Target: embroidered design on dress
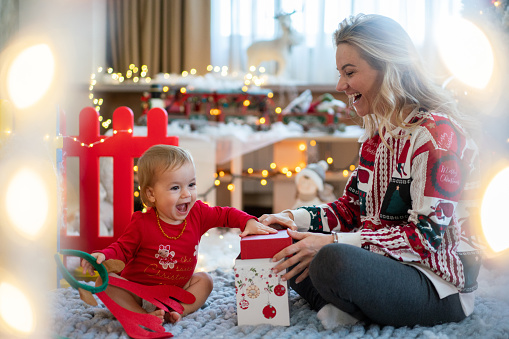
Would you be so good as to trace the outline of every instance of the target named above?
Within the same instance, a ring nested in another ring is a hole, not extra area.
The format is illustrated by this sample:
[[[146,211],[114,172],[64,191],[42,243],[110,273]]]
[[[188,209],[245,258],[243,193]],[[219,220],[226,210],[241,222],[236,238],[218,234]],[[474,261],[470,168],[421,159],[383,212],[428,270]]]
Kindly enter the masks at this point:
[[[161,245],[163,244],[159,245],[159,249],[157,254],[155,254],[155,258],[160,258],[159,263],[163,268],[163,269],[167,269],[168,268],[173,269],[175,264],[177,261],[173,259],[175,255],[175,251],[170,251],[170,245]]]

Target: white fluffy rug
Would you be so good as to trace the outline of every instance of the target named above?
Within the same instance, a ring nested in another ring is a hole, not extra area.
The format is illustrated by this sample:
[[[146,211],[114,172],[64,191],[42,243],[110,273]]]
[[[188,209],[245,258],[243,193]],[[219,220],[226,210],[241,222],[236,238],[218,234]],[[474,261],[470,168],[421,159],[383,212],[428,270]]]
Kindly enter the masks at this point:
[[[479,279],[480,287],[477,293],[475,312],[462,322],[427,327],[401,328],[363,324],[352,326],[338,327],[333,330],[325,330],[316,317],[316,312],[310,310],[308,304],[293,291],[290,291],[290,306],[291,326],[287,327],[266,325],[250,326],[237,326],[235,289],[233,271],[233,261],[239,251],[238,232],[224,232],[220,230],[214,230],[203,238],[199,253],[204,256],[199,263],[214,278],[214,289],[204,306],[175,325],[165,324],[165,329],[177,338],[253,338],[395,338],[509,338],[509,262],[501,263],[492,261],[489,267],[482,267]],[[52,319],[51,330],[55,336],[70,338],[128,338],[121,325],[101,303],[96,307],[90,306],[81,301],[77,291],[72,288],[62,288],[51,292],[52,308]]]

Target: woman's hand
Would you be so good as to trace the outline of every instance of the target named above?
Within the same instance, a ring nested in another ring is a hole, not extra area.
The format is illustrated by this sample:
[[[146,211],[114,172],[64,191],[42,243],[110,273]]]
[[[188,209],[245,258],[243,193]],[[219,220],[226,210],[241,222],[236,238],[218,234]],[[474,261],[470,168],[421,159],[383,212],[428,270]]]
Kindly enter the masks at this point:
[[[277,224],[288,228],[292,230],[297,230],[297,227],[293,219],[293,215],[289,212],[279,212],[281,213],[273,214],[266,214],[262,215],[259,219],[260,222],[266,225],[268,225]]]
[[[277,273],[292,266],[296,265],[293,269],[282,276],[282,280],[287,280],[302,272],[296,280],[296,284],[302,281],[309,275],[308,271],[310,263],[319,250],[324,246],[333,242],[333,236],[329,234],[324,234],[304,232],[299,232],[288,230],[288,234],[294,239],[299,241],[282,250],[273,257],[273,261],[276,262],[286,257],[290,257],[284,261],[277,265],[272,269],[274,273]]]
[[[92,265],[91,263],[84,259],[82,259],[81,264],[81,265],[83,268],[83,274],[86,274],[87,272],[92,276],[94,275],[94,271],[95,269]],[[105,255],[102,253],[97,252],[90,255],[97,259],[96,260],[97,263],[100,264],[105,260]]]
[[[246,224],[246,226],[244,230],[240,235],[240,237],[244,237],[251,234],[259,234],[263,235],[277,233],[277,230],[269,226],[267,226],[259,222],[254,219],[249,219]]]

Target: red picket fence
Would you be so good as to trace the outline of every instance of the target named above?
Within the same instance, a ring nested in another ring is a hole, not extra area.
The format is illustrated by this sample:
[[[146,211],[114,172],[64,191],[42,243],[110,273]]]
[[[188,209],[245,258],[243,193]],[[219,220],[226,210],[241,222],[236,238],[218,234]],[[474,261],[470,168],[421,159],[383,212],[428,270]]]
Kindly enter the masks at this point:
[[[139,158],[151,145],[162,144],[178,145],[178,136],[167,136],[168,115],[164,109],[154,108],[148,112],[147,121],[147,136],[133,136],[134,115],[129,107],[120,107],[113,112],[112,125],[114,132],[112,136],[100,135],[100,128],[99,113],[92,107],[86,107],[79,114],[79,136],[64,136],[63,141],[62,164],[65,170],[66,158],[73,157],[79,157],[79,177],[80,223],[79,236],[68,235],[65,226],[60,231],[60,242],[59,249],[75,249],[89,253],[107,246],[118,238],[129,222],[133,211],[134,198],[133,194],[134,178],[133,170],[134,158]],[[113,157],[113,236],[100,236],[99,230],[100,218],[99,205],[100,157]]]

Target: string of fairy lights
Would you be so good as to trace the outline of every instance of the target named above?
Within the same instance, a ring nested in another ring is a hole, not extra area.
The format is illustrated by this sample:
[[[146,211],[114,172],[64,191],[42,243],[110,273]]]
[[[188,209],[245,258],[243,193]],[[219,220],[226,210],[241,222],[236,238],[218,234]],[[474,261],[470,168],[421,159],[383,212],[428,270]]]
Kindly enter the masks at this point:
[[[214,184],[199,195],[199,198],[206,202],[210,194],[222,185],[226,185],[227,190],[231,191],[235,190],[235,181],[240,180],[257,180],[261,186],[266,186],[270,180],[283,176],[290,178],[304,168],[307,164],[303,163],[293,169],[285,167],[279,168],[277,164],[272,162],[267,169],[255,170],[252,168],[245,169],[241,174],[220,170],[214,173]],[[141,83],[150,84],[154,81],[148,74],[148,68],[145,64],[139,67],[131,63],[125,73],[115,71],[111,68],[98,67],[97,73],[91,74],[89,89],[89,98],[92,102],[96,111],[101,113],[101,108],[104,102],[103,98],[97,97],[94,93],[94,89],[97,84],[100,75],[111,78],[108,80],[118,84],[128,81],[137,84]],[[255,86],[259,87],[265,84],[265,70],[263,67],[257,68],[253,66],[250,68],[248,73],[244,74],[242,91],[247,92],[251,86]],[[230,74],[227,66],[216,66],[208,65],[207,71],[221,77],[226,77],[230,75],[238,78],[239,74],[234,72]],[[357,159],[353,159],[347,167],[332,171],[340,174],[344,177],[348,177],[355,168],[355,164]],[[103,138],[93,143],[87,143],[79,141],[75,136],[73,140],[78,143],[83,147],[92,147],[106,140]],[[99,120],[103,129],[108,129],[112,123],[111,119],[106,119],[101,115],[99,115]],[[197,71],[193,67],[190,71],[182,71],[180,81],[190,76],[196,75]],[[120,132],[129,133],[133,133],[132,129],[122,131],[113,130],[113,135]],[[280,114],[282,111],[281,107],[274,107],[274,114]],[[170,80],[173,75],[166,73],[163,75],[165,80]],[[134,191],[134,195],[137,199],[140,194],[138,186]],[[310,140],[309,147],[315,147],[317,143],[315,140]],[[163,86],[161,91],[166,92],[170,91],[170,86]],[[306,150],[306,145],[303,143],[298,146],[301,151]],[[330,166],[334,161],[332,157],[328,157],[326,160]],[[181,93],[185,94],[187,89],[184,84],[180,89]],[[265,123],[265,118],[260,116],[260,124]],[[210,112],[211,115],[218,114],[213,108]],[[273,98],[273,93],[268,93],[269,98]],[[243,102],[244,106],[250,103]],[[138,170],[134,165],[134,171]]]
[[[113,120],[104,118],[101,114],[101,108],[104,103],[104,99],[95,95],[94,91],[95,87],[98,83],[99,76],[103,76],[103,81],[107,80],[117,84],[121,84],[128,81],[134,84],[152,84],[153,80],[149,75],[148,67],[146,64],[139,67],[134,64],[130,64],[126,72],[124,73],[116,71],[111,67],[98,67],[96,73],[91,73],[89,84],[89,98],[96,111],[100,113],[99,120],[103,128],[108,130]],[[252,87],[261,87],[266,81],[265,68],[251,66],[249,72],[243,75],[243,85],[240,90],[245,93]],[[229,72],[228,66],[219,66],[207,65],[207,71],[222,78],[225,78],[230,75],[234,77],[239,77],[238,72]],[[164,73],[163,78],[170,81],[173,77],[176,85],[178,81],[185,82],[186,78],[197,74],[197,70],[193,68],[188,71],[184,69],[178,79],[173,75],[169,73]],[[216,107],[210,110],[210,115],[217,115],[221,113]],[[161,87],[164,94],[170,92],[170,86],[166,85]],[[187,91],[186,85],[181,85],[179,91],[184,95]],[[280,114],[282,111],[282,107],[274,107],[274,114]],[[252,103],[247,100],[243,102],[243,106],[248,106]],[[264,117],[260,117],[260,125],[266,122]],[[271,100],[274,94],[270,92],[266,96]]]
[[[216,189],[223,185],[226,185],[227,190],[231,191],[235,190],[235,180],[257,180],[261,186],[266,186],[270,180],[283,176],[290,178],[306,167],[306,163],[301,163],[293,169],[286,167],[279,167],[275,162],[271,162],[267,169],[262,169],[256,170],[252,168],[248,168],[240,174],[232,173],[230,171],[220,170],[214,173],[214,184],[199,195],[200,200],[207,201],[208,196]],[[337,168],[329,172],[339,174],[345,178],[349,177],[351,172],[355,170],[358,158],[357,156],[344,168]],[[108,137],[104,137],[93,143],[87,143],[83,142],[76,137],[64,136],[60,136],[60,139],[68,139],[72,140],[82,147],[91,148],[98,144],[104,143]],[[126,130],[114,130],[112,134],[125,133],[133,133],[132,129]],[[303,142],[298,145],[299,151],[306,151],[308,146]],[[333,156],[326,157],[327,164],[331,166],[334,162]],[[318,143],[316,140],[309,140],[309,147],[316,147]],[[134,195],[137,199],[140,194],[140,187],[138,186],[134,191]],[[135,165],[132,170],[137,173],[138,167]],[[46,136],[47,141],[49,136]]]

